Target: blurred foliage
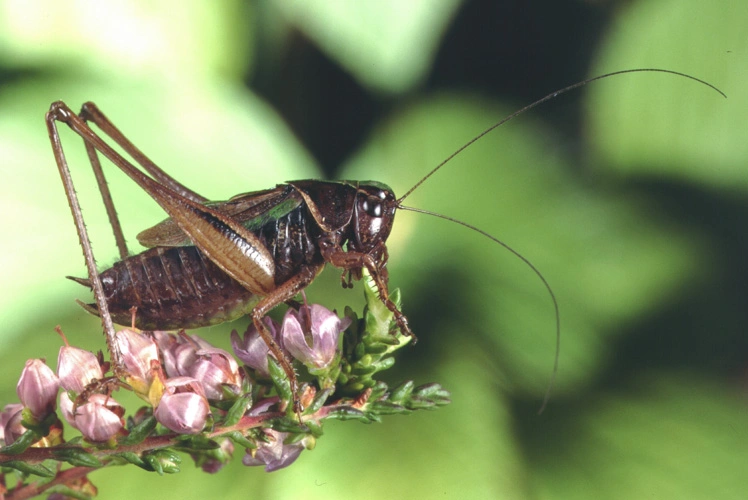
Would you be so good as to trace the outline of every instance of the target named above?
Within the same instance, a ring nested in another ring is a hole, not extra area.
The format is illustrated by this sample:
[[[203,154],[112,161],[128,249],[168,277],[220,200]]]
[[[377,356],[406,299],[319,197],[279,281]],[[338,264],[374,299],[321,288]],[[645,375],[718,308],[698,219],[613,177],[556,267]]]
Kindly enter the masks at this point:
[[[74,344],[104,348],[96,322],[72,303],[86,291],[62,277],[85,273],[77,240],[41,119],[52,100],[63,99],[73,107],[92,99],[160,166],[200,193],[217,200],[295,178],[323,176],[380,180],[401,193],[470,138],[514,109],[586,76],[635,67],[660,67],[686,72],[720,87],[729,99],[691,81],[667,75],[637,74],[614,77],[560,98],[502,127],[466,150],[409,197],[405,204],[445,213],[475,225],[504,240],[538,266],[553,287],[562,309],[562,347],[558,382],[546,413],[536,416],[554,360],[553,311],[548,295],[530,269],[488,240],[455,225],[416,214],[399,212],[390,244],[391,285],[403,289],[404,309],[420,342],[399,359],[392,379],[437,380],[452,392],[452,406],[375,426],[329,425],[325,439],[290,468],[270,475],[234,464],[214,477],[189,469],[169,478],[113,468],[91,477],[106,498],[148,497],[161,490],[190,499],[209,496],[275,498],[461,497],[470,498],[741,498],[748,488],[745,383],[748,342],[746,241],[748,154],[744,132],[748,14],[742,1],[644,0],[629,2],[356,2],[241,1],[193,2],[70,2],[0,1],[0,139],[2,226],[2,395],[13,402],[15,378],[27,357],[56,357],[55,325],[60,323]],[[66,132],[63,137],[101,266],[113,262],[115,251],[78,138]],[[108,175],[129,237],[164,217],[157,207],[117,172]],[[316,303],[362,308],[361,290],[340,291],[338,272],[329,270],[309,289]],[[231,325],[204,334],[221,344]]]
[[[689,85],[684,79],[655,78],[639,89],[633,84],[596,85],[590,92],[588,129],[594,153],[605,167],[614,169],[624,174],[687,180],[707,186],[745,188],[748,178],[745,168],[748,146],[744,132],[745,111],[748,107],[748,94],[739,90],[748,77],[748,68],[743,57],[748,49],[748,40],[745,36],[748,3],[727,1],[705,3],[697,0],[638,2],[621,11],[620,19],[601,48],[595,71],[602,72],[619,68],[621,64],[632,64],[637,67],[676,67],[685,72],[707,75],[729,95],[726,102],[719,103],[707,92],[683,93]]]

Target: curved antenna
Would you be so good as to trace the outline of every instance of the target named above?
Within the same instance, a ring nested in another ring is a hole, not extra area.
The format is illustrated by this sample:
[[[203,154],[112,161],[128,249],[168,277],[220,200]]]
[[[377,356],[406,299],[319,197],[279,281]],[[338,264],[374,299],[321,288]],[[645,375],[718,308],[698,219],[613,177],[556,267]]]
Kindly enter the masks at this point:
[[[435,217],[450,221],[477,232],[498,244],[513,254],[528,266],[540,279],[551,297],[554,307],[556,327],[556,347],[553,370],[550,380],[548,385],[540,408],[537,414],[542,414],[546,407],[550,397],[550,394],[554,386],[558,370],[560,350],[560,343],[561,335],[559,306],[555,295],[550,285],[544,276],[534,264],[516,250],[504,242],[484,231],[472,225],[457,219],[437,213],[422,209],[399,205],[398,208],[404,210],[430,215]]]
[[[612,72],[586,79],[553,92],[538,100],[512,113],[488,128],[470,140],[446,158],[422,178],[401,197],[397,201],[399,204],[414,191],[443,166],[474,143],[503,124],[524,113],[560,95],[588,84],[595,81],[614,76],[628,73],[653,72],[670,74],[689,79],[706,86],[712,89],[721,95],[726,98],[727,96],[715,86],[705,81],[687,74],[671,70],[654,68],[638,68]]]

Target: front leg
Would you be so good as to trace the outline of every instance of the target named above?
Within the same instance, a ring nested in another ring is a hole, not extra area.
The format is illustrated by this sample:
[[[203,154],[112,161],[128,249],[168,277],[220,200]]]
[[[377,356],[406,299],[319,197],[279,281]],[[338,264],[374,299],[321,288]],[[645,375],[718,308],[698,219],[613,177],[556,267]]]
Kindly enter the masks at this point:
[[[376,259],[370,254],[358,252],[346,252],[337,244],[326,242],[320,242],[321,253],[325,261],[339,268],[346,270],[357,279],[360,279],[362,269],[366,268],[374,282],[380,299],[383,303],[393,314],[398,327],[403,334],[413,338],[414,344],[417,339],[409,327],[407,318],[389,298],[388,283],[388,273],[386,267],[387,255],[386,246],[379,251],[380,259]]]

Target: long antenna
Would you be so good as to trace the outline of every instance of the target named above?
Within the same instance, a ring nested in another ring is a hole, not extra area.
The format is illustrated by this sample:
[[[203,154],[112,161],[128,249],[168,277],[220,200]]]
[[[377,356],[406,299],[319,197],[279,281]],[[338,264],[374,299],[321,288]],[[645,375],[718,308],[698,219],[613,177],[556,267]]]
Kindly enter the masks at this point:
[[[451,154],[425,175],[402,196],[397,201],[397,208],[433,216],[456,223],[477,232],[498,244],[513,254],[528,266],[541,280],[552,300],[555,314],[556,329],[556,349],[555,353],[553,371],[540,408],[538,414],[542,413],[546,407],[556,380],[559,364],[561,331],[559,306],[555,295],[550,285],[544,276],[532,262],[507,244],[484,231],[472,225],[457,219],[427,210],[403,206],[402,201],[406,198],[442,167],[463,151],[495,129],[516,117],[556,97],[595,81],[614,76],[629,73],[652,72],[670,74],[692,80],[714,90],[723,97],[727,97],[722,91],[715,86],[705,81],[687,74],[671,70],[655,68],[638,68],[612,72],[586,79],[553,92],[538,100],[512,113],[486,129],[467,142]]]
[[[399,204],[414,191],[443,166],[474,143],[503,124],[524,113],[556,97],[595,81],[614,76],[628,73],[653,72],[670,74],[689,79],[706,86],[712,89],[721,95],[726,98],[727,96],[715,86],[705,81],[687,74],[671,70],[654,68],[639,68],[617,71],[608,73],[584,80],[555,91],[536,101],[514,112],[488,128],[470,140],[446,158],[422,178],[401,197],[397,200]]]
[[[555,313],[556,331],[556,349],[552,374],[548,385],[540,408],[538,414],[542,413],[546,407],[557,376],[559,362],[561,333],[560,322],[560,313],[558,303],[555,295],[550,285],[544,276],[532,262],[506,243],[484,231],[472,225],[457,219],[437,213],[422,209],[399,205],[399,209],[430,215],[439,218],[456,223],[477,232],[498,244],[513,254],[523,262],[539,277],[549,294],[553,303]]]

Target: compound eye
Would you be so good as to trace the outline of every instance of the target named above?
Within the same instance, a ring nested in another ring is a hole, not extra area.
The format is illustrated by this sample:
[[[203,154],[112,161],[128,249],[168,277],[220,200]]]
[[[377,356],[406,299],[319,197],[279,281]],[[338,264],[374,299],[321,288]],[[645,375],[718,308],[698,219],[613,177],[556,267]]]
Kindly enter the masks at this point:
[[[361,210],[369,216],[377,218],[381,218],[383,210],[382,205],[377,199],[369,197],[371,198],[363,199],[361,200],[360,205]]]
[[[364,201],[364,210],[369,216],[378,218],[382,217],[382,204],[377,202],[378,203],[368,203],[368,201]]]

